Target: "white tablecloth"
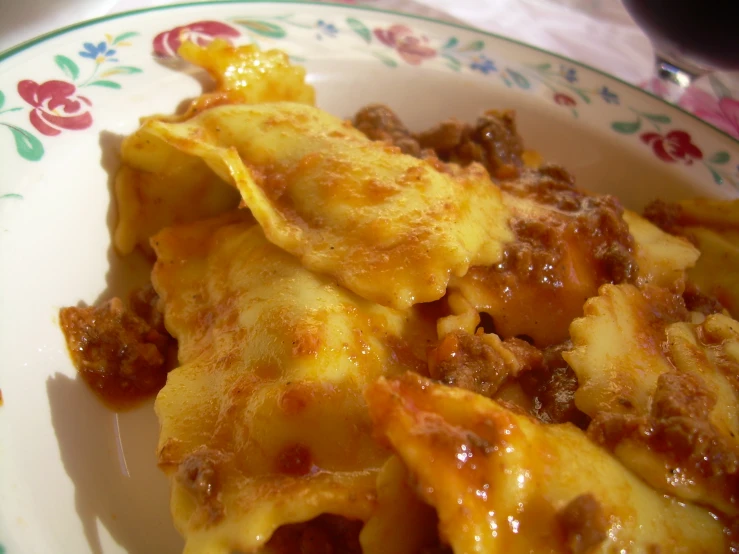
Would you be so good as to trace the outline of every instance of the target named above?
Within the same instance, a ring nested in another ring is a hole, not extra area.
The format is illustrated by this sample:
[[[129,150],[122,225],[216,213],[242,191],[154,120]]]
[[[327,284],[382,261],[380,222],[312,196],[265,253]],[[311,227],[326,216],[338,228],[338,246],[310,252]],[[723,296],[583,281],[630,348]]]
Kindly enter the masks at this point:
[[[463,23],[538,46],[599,68],[640,86],[652,75],[652,50],[648,40],[635,24],[618,0],[454,0],[344,0],[345,3],[362,4]],[[0,0],[0,51],[40,34],[87,19],[127,10],[174,3],[181,0]],[[739,139],[739,74],[719,74],[718,78],[723,86],[712,86],[710,80],[704,78],[681,99],[681,105]]]

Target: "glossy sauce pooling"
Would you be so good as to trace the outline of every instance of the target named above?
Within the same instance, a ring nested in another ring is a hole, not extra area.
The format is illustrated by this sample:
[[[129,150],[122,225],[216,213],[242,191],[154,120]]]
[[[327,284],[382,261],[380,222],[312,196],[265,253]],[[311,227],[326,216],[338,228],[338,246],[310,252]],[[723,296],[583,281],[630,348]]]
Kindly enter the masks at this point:
[[[621,217],[623,209],[615,198],[610,196],[590,196],[574,188],[571,177],[560,168],[549,167],[525,173],[521,178],[501,182],[505,203],[513,212],[512,225],[516,239],[507,245],[501,262],[495,265],[473,267],[466,276],[452,282],[476,308],[492,316],[497,334],[503,338],[529,336],[538,347],[554,346],[567,339],[569,322],[581,315],[584,301],[597,294],[598,287],[605,283],[633,282],[636,278],[637,268],[633,256],[633,241],[627,225]]]

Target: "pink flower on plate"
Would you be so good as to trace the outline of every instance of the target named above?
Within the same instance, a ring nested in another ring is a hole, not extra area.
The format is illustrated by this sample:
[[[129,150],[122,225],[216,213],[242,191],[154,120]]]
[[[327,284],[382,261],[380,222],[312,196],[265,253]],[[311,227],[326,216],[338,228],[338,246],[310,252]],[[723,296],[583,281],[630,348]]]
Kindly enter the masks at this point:
[[[680,106],[739,140],[739,101],[729,97],[717,98],[705,91],[695,87],[690,87],[681,98],[679,102]]]
[[[646,144],[651,145],[654,152],[659,158],[666,162],[684,161],[686,165],[691,165],[694,159],[700,160],[703,159],[703,153],[697,146],[693,144],[690,134],[681,130],[674,130],[669,132],[664,136],[655,132],[648,132],[640,135],[641,140]]]
[[[19,95],[34,108],[29,115],[30,122],[41,133],[48,136],[59,135],[62,130],[81,130],[90,127],[92,123],[92,117],[88,110],[92,103],[85,97],[77,94],[77,89],[74,84],[56,80],[47,81],[41,84],[31,80],[23,80],[18,83],[17,88]]]
[[[400,24],[396,24],[386,29],[378,28],[374,29],[375,36],[385,45],[395,49],[403,60],[412,65],[418,65],[425,59],[436,57],[436,51],[428,45],[428,38],[424,36],[416,36],[413,30],[406,26]]]
[[[568,107],[574,107],[577,103],[574,98],[564,93],[557,93],[553,95],[553,99],[556,104]]]
[[[164,32],[157,34],[153,41],[153,49],[156,55],[163,57],[177,57],[177,51],[182,43],[188,40],[204,47],[216,38],[222,38],[228,40],[232,38],[239,37],[241,33],[236,29],[224,23],[216,21],[201,21],[182,26],[179,26]]]

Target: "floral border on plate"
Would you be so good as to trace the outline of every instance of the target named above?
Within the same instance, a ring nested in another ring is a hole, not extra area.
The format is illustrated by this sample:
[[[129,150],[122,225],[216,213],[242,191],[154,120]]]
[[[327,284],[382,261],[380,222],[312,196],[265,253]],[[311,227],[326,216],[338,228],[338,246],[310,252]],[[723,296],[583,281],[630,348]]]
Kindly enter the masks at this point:
[[[17,82],[16,90],[19,100],[15,106],[5,108],[6,95],[0,90],[0,116],[19,111],[27,115],[28,121],[36,132],[29,131],[25,125],[9,123],[5,118],[0,118],[0,124],[12,133],[18,155],[31,162],[42,160],[45,152],[44,144],[35,133],[48,137],[55,137],[66,131],[77,131],[89,128],[93,121],[92,111],[93,103],[87,94],[81,94],[83,88],[97,87],[120,89],[122,85],[111,77],[143,72],[141,68],[118,64],[118,50],[131,45],[130,39],[138,36],[138,32],[125,32],[114,37],[107,34],[104,40],[83,43],[76,55],[72,57],[59,53],[53,59],[60,73],[41,83],[28,79]],[[1,198],[19,195],[3,195]]]
[[[648,113],[623,103],[618,93],[605,84],[595,86],[583,84],[577,67],[566,63],[502,64],[480,38],[465,43],[456,36],[430,38],[420,30],[401,22],[372,27],[354,16],[317,19],[314,15],[283,12],[273,16],[226,18],[222,20],[200,20],[161,31],[152,40],[152,53],[160,58],[176,57],[177,48],[185,39],[204,45],[218,36],[237,44],[247,42],[258,44],[261,48],[280,47],[281,39],[290,38],[313,41],[317,50],[331,50],[338,43],[392,69],[406,64],[412,66],[428,65],[456,73],[477,73],[487,78],[500,80],[505,86],[524,92],[543,91],[553,103],[577,118],[588,112],[590,107],[604,104],[619,108],[622,115],[609,123],[611,130],[622,135],[632,135],[664,163],[703,164],[717,185],[729,184],[739,190],[739,165],[726,150],[708,152],[696,143],[688,131],[674,127],[670,115],[663,113]],[[88,92],[90,87],[120,89],[122,85],[109,77],[140,73],[143,69],[120,63],[121,50],[140,34],[131,30],[117,36],[93,37],[76,52],[81,68],[72,52],[60,53],[53,58],[65,81],[53,76],[41,83],[24,79],[17,84],[18,101],[11,107],[3,109],[7,98],[0,90],[0,126],[6,127],[14,136],[17,153],[30,162],[41,160],[45,151],[44,140],[62,133],[87,129],[92,123],[94,103]],[[4,117],[14,112],[22,112],[43,141],[23,123],[10,122]],[[296,64],[307,61],[305,57],[291,55]],[[1,198],[18,197],[18,194],[5,194]],[[282,44],[283,48],[289,51],[289,44]]]

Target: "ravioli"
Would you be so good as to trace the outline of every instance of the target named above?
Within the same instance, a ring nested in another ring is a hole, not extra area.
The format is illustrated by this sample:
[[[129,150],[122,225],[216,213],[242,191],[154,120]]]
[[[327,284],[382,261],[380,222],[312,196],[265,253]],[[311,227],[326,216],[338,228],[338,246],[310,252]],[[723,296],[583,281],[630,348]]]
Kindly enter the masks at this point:
[[[145,253],[153,254],[148,240],[160,230],[170,225],[190,222],[214,216],[236,208],[240,200],[239,192],[218,177],[203,161],[173,149],[146,133],[138,132],[124,139],[121,154],[123,164],[116,174],[115,186],[118,209],[118,222],[114,235],[114,244],[120,254],[130,254],[138,245]]]
[[[700,251],[684,238],[671,235],[663,231],[645,219],[631,211],[626,210],[623,216],[636,243],[635,256],[639,271],[638,284],[657,286],[680,292],[684,289],[686,272],[695,265],[700,255]]]
[[[456,554],[479,553],[491,554],[596,552],[667,553],[704,554],[720,552],[726,547],[722,524],[705,510],[656,493],[571,424],[541,425],[527,416],[514,413],[493,401],[460,389],[443,386],[418,375],[409,374],[393,379],[380,378],[365,394],[377,432],[388,440],[417,483],[418,495],[437,510],[440,536]]]
[[[149,238],[166,226],[194,221],[218,215],[236,207],[240,199],[239,193],[210,170],[204,161],[169,147],[142,128],[124,140],[121,149],[122,166],[116,174],[115,189],[118,212],[118,221],[114,236],[115,248],[122,254],[128,254],[137,246],[150,254]],[[185,59],[206,69],[216,83],[215,90],[197,97],[183,114],[171,116],[155,116],[149,119],[168,121],[183,121],[205,109],[222,104],[286,101],[302,102],[313,105],[315,98],[314,88],[305,83],[305,68],[290,65],[287,54],[278,50],[261,51],[254,45],[234,47],[222,40],[216,40],[204,48],[190,42],[183,43],[178,52]]]
[[[717,200],[697,198],[678,202],[673,204],[657,201],[646,208],[644,215],[670,233],[682,236],[690,240],[700,250],[701,255],[694,267],[688,271],[687,278],[705,294],[715,297],[729,312],[735,318],[739,318],[739,238],[739,199],[731,200]]]
[[[292,65],[286,53],[277,49],[262,51],[254,44],[233,46],[220,38],[203,47],[189,41],[183,43],[177,53],[184,59],[207,70],[215,83],[215,90],[204,94],[195,99],[184,114],[167,120],[184,120],[206,109],[225,104],[254,104],[266,102],[283,101],[297,102],[311,105],[315,105],[315,89],[305,82],[306,71],[303,67]]]
[[[660,298],[658,290],[647,296],[631,285],[605,285],[598,296],[585,304],[585,317],[574,321],[570,328],[574,349],[563,354],[577,376],[580,385],[574,397],[577,407],[595,420],[588,431],[596,440],[609,447],[620,460],[658,490],[710,506],[732,516],[739,514],[739,402],[739,323],[721,314],[709,315],[701,324],[679,320],[688,313],[669,313],[670,298]]]
[[[425,349],[435,335],[435,322],[421,318],[415,309],[400,311],[367,302],[329,280],[305,270],[296,259],[270,243],[246,209],[216,218],[163,230],[151,240],[157,256],[152,280],[163,307],[167,329],[178,340],[180,366],[171,372],[154,405],[161,424],[158,463],[171,478],[173,519],[186,540],[185,553],[229,554],[234,551],[255,552],[282,524],[307,521],[325,512],[364,521],[374,512],[377,473],[388,457],[387,450],[371,439],[371,425],[362,393],[365,386],[380,376],[424,368]]]
[[[688,276],[700,289],[717,298],[733,317],[739,318],[739,252],[739,227],[735,230],[724,230],[720,231],[701,227],[689,227],[684,230],[694,239],[702,255],[694,268],[688,272]]]
[[[434,546],[438,543],[437,525],[438,521],[434,509],[419,498],[416,494],[407,469],[401,460],[396,456],[392,456],[383,467],[378,476],[377,485],[377,505],[372,515],[363,528],[359,536],[363,554],[416,554]]]
[[[270,241],[299,258],[306,268],[328,275],[363,298],[400,309],[443,297],[450,275],[463,275],[472,264],[493,264],[502,255],[502,244],[510,238],[507,212],[501,201],[500,191],[492,184],[485,170],[477,164],[464,169],[431,163],[402,154],[397,148],[371,141],[347,123],[314,107],[287,102],[270,104],[225,106],[210,109],[181,124],[148,121],[141,130],[185,153],[201,158],[224,180],[234,183]]]

